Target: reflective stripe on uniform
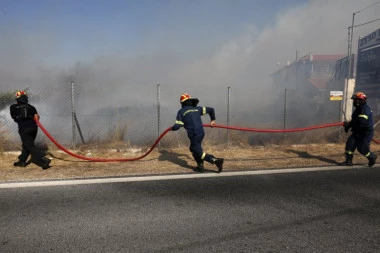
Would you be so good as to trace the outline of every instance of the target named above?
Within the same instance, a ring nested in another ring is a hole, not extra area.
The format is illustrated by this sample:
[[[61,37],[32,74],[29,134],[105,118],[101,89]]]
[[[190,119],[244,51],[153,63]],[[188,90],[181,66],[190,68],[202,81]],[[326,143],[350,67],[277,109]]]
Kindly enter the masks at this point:
[[[371,153],[372,152],[368,152],[365,156],[365,157],[369,157]]]
[[[206,153],[204,151],[201,157],[202,161],[206,155]]]
[[[345,153],[350,155],[353,154],[355,153],[352,151],[350,151],[346,150]]]
[[[361,117],[362,118],[366,118],[364,119],[368,120],[368,116],[364,114],[362,114],[358,115],[359,119]]]
[[[191,109],[193,110],[188,110],[183,113],[183,117],[184,116],[188,113],[193,112],[198,112],[198,110],[196,109]]]
[[[205,115],[206,113],[206,107],[202,107],[202,115]]]
[[[184,125],[185,124],[181,121],[175,121],[175,123],[180,125]]]

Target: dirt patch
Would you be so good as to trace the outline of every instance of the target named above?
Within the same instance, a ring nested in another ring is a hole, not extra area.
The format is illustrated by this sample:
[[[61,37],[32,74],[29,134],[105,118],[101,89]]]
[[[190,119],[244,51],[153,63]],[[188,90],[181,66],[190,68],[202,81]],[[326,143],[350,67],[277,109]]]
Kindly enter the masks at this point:
[[[51,166],[48,170],[43,170],[39,167],[33,164],[23,168],[13,166],[13,162],[17,160],[18,152],[5,152],[1,154],[2,163],[0,165],[0,182],[27,180],[54,179],[67,179],[82,178],[128,176],[137,175],[195,173],[193,170],[196,165],[187,147],[183,146],[175,149],[157,148],[144,158],[136,161],[122,162],[94,162],[82,160],[69,155],[59,150],[51,151],[51,155],[47,157],[52,158]],[[324,166],[335,166],[344,160],[344,144],[309,144],[307,145],[272,146],[258,147],[236,147],[224,145],[220,146],[204,146],[205,151],[219,157],[225,158],[224,171],[236,171],[278,168]],[[99,158],[129,158],[138,157],[144,154],[145,150],[133,149],[103,149],[98,147],[93,149],[78,151],[73,150],[72,152],[90,157]],[[367,160],[362,156],[357,153],[354,158],[354,163],[359,163],[366,164]],[[205,162],[205,169],[211,171],[216,171],[216,166]],[[380,147],[374,146],[373,151],[378,152]]]

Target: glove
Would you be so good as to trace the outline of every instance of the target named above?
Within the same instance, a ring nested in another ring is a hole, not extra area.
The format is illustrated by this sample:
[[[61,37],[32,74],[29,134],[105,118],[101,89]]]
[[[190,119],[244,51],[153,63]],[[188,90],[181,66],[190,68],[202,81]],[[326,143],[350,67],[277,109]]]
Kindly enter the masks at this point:
[[[350,123],[345,121],[344,123],[343,121],[343,125],[345,133],[348,133],[349,129],[351,128]]]

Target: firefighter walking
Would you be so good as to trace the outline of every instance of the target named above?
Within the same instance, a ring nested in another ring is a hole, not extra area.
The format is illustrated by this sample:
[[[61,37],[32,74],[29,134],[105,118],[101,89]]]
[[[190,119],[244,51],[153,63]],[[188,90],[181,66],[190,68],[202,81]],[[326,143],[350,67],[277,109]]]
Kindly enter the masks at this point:
[[[351,121],[347,122],[344,122],[344,127],[346,134],[351,128],[352,134],[348,138],[346,143],[345,150],[345,160],[342,165],[351,166],[353,165],[352,159],[353,161],[354,152],[356,149],[364,156],[368,159],[368,166],[371,167],[376,163],[377,155],[370,151],[370,143],[373,137],[374,133],[374,125],[372,111],[370,107],[367,103],[367,96],[362,92],[356,92],[352,97],[353,101],[354,111],[352,114]]]
[[[180,102],[182,108],[178,111],[175,124],[172,127],[173,132],[183,127],[186,129],[188,137],[190,140],[190,150],[197,165],[197,170],[200,172],[204,172],[204,166],[203,161],[206,161],[217,166],[219,174],[222,171],[224,159],[222,158],[217,158],[210,154],[204,152],[202,148],[202,141],[205,135],[204,129],[202,124],[201,115],[209,114],[211,121],[211,126],[215,124],[215,113],[214,108],[210,107],[201,107],[196,105],[200,102],[197,98],[192,98],[187,94],[183,94],[180,98]]]

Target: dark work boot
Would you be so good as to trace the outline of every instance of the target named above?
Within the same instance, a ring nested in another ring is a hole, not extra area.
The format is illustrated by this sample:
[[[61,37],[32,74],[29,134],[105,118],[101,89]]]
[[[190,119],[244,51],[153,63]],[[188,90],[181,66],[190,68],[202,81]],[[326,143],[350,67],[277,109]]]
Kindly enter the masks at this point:
[[[224,159],[222,158],[216,158],[214,162],[214,163],[217,167],[218,169],[218,173],[222,172],[223,168]]]
[[[45,157],[44,158],[43,156],[42,161],[41,165],[40,165],[43,170],[45,170],[49,168],[50,167],[49,165],[51,161],[51,160]]]
[[[14,166],[17,167],[26,167],[27,165],[27,163],[22,161],[18,161],[14,163]]]
[[[376,163],[377,155],[375,154],[373,154],[373,156],[368,157],[368,162],[369,160],[368,165],[370,167],[371,167]]]
[[[342,164],[341,162],[341,166],[353,166],[353,164],[352,160],[345,160]]]
[[[346,160],[342,163],[339,165],[344,166],[353,166],[353,161],[352,163],[353,155],[351,154],[346,154],[345,157],[346,155]]]
[[[201,162],[197,162],[197,170],[202,173],[204,172],[204,166],[203,161],[199,161]]]

